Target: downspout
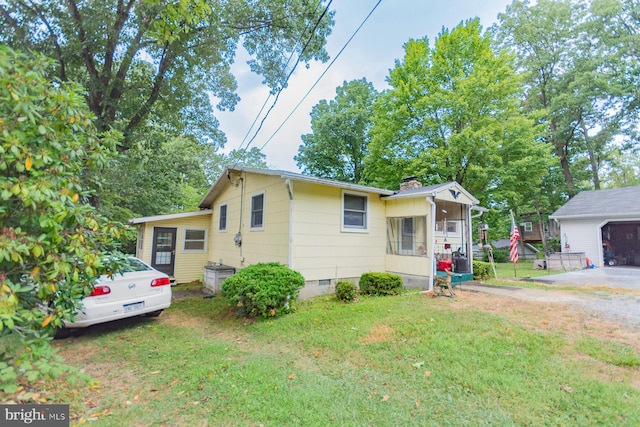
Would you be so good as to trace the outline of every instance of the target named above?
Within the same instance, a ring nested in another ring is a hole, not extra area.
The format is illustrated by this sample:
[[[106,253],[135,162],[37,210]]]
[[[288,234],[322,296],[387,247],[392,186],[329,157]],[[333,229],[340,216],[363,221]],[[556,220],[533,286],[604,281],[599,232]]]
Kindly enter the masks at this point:
[[[433,290],[433,278],[435,275],[436,267],[434,249],[435,251],[435,222],[436,209],[435,198],[436,194],[435,192],[431,194],[431,198],[427,197],[426,201],[430,204],[431,208],[430,220],[431,224],[430,231],[430,247],[429,251],[430,254],[432,267],[431,272],[431,278],[428,290],[431,291]]]
[[[467,233],[467,244],[466,251],[467,261],[470,273],[473,274],[473,239],[472,222],[471,209],[471,205],[466,205],[467,217],[466,219],[467,223],[466,231]]]
[[[236,244],[239,248],[240,254],[240,265],[244,266],[244,260],[242,244],[243,215],[244,201],[244,193],[245,189],[244,182],[244,178],[240,176],[237,184],[235,185],[241,184],[240,195],[240,214],[238,231],[234,239]]]
[[[292,184],[290,178],[286,178],[285,182],[289,198],[289,218],[288,241],[288,267],[293,270],[293,264],[292,266],[293,258],[293,230],[294,232],[293,224],[294,206],[293,197],[293,193]]]

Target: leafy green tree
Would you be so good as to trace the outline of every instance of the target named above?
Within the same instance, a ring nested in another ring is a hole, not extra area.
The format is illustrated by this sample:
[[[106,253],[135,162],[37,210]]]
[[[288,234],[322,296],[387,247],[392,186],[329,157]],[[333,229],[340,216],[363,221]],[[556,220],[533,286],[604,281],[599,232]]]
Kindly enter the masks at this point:
[[[87,88],[87,104],[97,118],[98,129],[102,131],[114,127],[122,131],[126,137],[119,150],[129,150],[145,132],[144,125],[160,122],[178,134],[192,134],[200,140],[223,146],[224,139],[211,109],[210,96],[217,98],[219,109],[233,109],[239,98],[235,93],[236,82],[230,71],[238,46],[242,44],[252,58],[248,62],[252,71],[264,76],[264,82],[275,91],[285,86],[293,61],[327,60],[324,44],[333,24],[332,13],[326,13],[321,0],[195,0],[173,1],[141,0],[61,0],[41,1],[1,0],[0,5],[0,42],[16,48],[36,50],[56,59],[58,81],[77,81]]]
[[[203,196],[214,181],[218,179],[226,166],[241,166],[255,168],[266,168],[265,156],[257,147],[250,150],[234,150],[228,154],[216,153],[212,145],[200,143],[193,138],[181,136],[171,137],[159,133],[143,141],[137,142],[132,148],[118,155],[101,174],[104,182],[99,191],[100,199],[99,211],[106,217],[119,222],[126,223],[132,218],[196,210]],[[136,230],[125,228],[119,241],[124,252],[135,253]]]
[[[628,83],[630,67],[624,64],[630,61],[637,63],[637,57],[621,54],[620,45],[624,45],[619,36],[610,36],[610,31],[620,34],[630,30],[622,23],[613,24],[614,16],[620,16],[611,6],[622,2],[615,0],[592,1],[598,16],[591,14],[587,2],[541,0],[532,5],[529,1],[514,1],[500,17],[500,26],[496,29],[504,46],[513,50],[518,58],[517,68],[525,77],[527,110],[541,112],[542,123],[547,127],[545,139],[553,147],[553,151],[559,162],[564,180],[560,187],[548,191],[564,191],[571,197],[584,187],[600,188],[601,171],[611,161],[612,143],[621,130],[622,117],[626,117],[631,104],[625,100],[635,91]]]
[[[79,86],[66,82],[51,82],[47,79],[52,63],[40,56],[32,58],[0,46],[0,174],[0,335],[16,334],[30,350],[8,356],[14,365],[9,367],[4,357],[0,359],[0,379],[6,391],[14,387],[20,373],[32,380],[47,370],[38,371],[33,359],[40,353],[51,331],[62,324],[62,320],[71,318],[78,309],[80,300],[89,293],[96,278],[107,270],[103,263],[103,252],[119,234],[119,227],[98,215],[93,207],[87,203],[90,193],[81,186],[81,175],[87,170],[101,170],[115,151],[118,134],[97,132]]]
[[[221,153],[216,153],[206,162],[205,167],[206,173],[211,183],[215,182],[226,168],[231,166],[236,167],[243,167],[257,169],[264,169],[268,168],[265,155],[258,147],[253,147],[248,150],[244,149],[235,149],[227,154]]]
[[[426,184],[457,181],[484,203],[494,207],[516,206],[538,188],[552,161],[548,148],[539,138],[539,130],[532,119],[521,113],[521,80],[513,70],[513,57],[503,52],[495,53],[490,35],[484,32],[476,19],[462,23],[451,31],[444,28],[431,49],[427,39],[411,40],[405,44],[405,55],[403,61],[397,61],[387,80],[392,88],[381,95],[375,106],[374,124],[365,173],[367,182],[386,188],[396,188],[403,176],[416,175]]]
[[[611,167],[607,170],[604,179],[604,186],[608,188],[617,188],[631,186],[636,186],[640,185],[640,152],[638,151],[624,153],[620,150],[616,150],[612,156],[613,159]]]
[[[361,182],[364,166],[364,161],[370,139],[369,134],[372,124],[373,105],[378,94],[372,84],[363,78],[349,82],[344,82],[343,86],[336,88],[336,98],[330,101],[322,100],[313,107],[311,114],[311,125],[313,133],[302,135],[303,144],[299,147],[298,154],[295,158],[298,166],[303,169],[302,173],[356,183]]]
[[[615,112],[617,121],[623,133],[631,138],[631,144],[637,148],[637,125],[640,114],[640,96],[637,89],[640,85],[640,2],[636,0],[592,0],[587,26],[595,48],[593,53],[601,60],[599,64],[600,70],[605,76],[610,97],[603,102],[602,109]]]

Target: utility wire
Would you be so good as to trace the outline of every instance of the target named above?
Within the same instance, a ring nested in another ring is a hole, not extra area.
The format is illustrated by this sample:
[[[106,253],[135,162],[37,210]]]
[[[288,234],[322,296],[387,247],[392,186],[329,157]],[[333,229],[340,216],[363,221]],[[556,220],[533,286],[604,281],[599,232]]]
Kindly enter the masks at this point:
[[[356,35],[364,25],[370,17],[380,4],[383,0],[379,0],[374,6],[369,13],[347,41],[343,46],[338,53],[325,69],[315,82],[289,114],[272,134],[260,148],[260,150],[264,149],[280,130],[307,97],[335,62]]]
[[[252,123],[248,129],[241,142],[238,147],[238,150],[241,150],[244,144],[261,115],[267,105],[268,102],[272,95],[273,94],[269,93],[260,109]],[[292,51],[286,63],[285,67],[289,65],[296,51]],[[304,33],[309,29],[311,25],[307,25],[303,32]],[[314,33],[316,28],[317,28],[318,24],[316,23],[314,29],[315,30],[311,33],[311,37]],[[306,44],[303,48],[303,52],[306,47]]]
[[[282,92],[287,85],[288,81],[294,72],[302,57],[309,44],[313,38],[316,30],[324,17],[326,15],[333,0],[330,0],[321,15],[316,22],[302,50],[298,56],[296,62],[287,76],[284,83],[277,93],[273,102],[260,123],[254,134],[247,144],[245,149],[246,151],[256,138],[268,116],[275,106]],[[262,108],[256,119],[262,111]],[[269,98],[268,96],[265,106]],[[242,147],[242,143],[240,147]]]

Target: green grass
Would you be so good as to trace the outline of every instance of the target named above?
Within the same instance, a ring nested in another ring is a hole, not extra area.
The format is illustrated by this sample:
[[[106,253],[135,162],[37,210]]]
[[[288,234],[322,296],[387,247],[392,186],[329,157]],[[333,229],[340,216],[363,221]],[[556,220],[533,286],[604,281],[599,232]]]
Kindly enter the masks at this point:
[[[563,273],[565,272],[561,270],[541,270],[533,268],[533,261],[525,260],[520,260],[516,265],[514,273],[514,264],[510,262],[504,263],[495,263],[496,271],[498,277],[521,278],[544,276]]]
[[[432,299],[416,294],[393,297],[363,298],[356,304],[338,303],[334,298],[322,297],[298,304],[295,314],[272,320],[250,322],[236,319],[223,298],[185,300],[175,304],[157,320],[139,321],[127,327],[89,333],[57,343],[63,354],[87,355],[75,364],[102,380],[98,385],[81,387],[59,383],[49,391],[56,402],[71,404],[74,425],[92,419],[91,426],[246,426],[347,425],[351,426],[534,425],[640,425],[640,391],[632,386],[628,377],[638,377],[638,358],[628,356],[633,349],[605,340],[595,341],[587,335],[576,344],[560,332],[530,330],[502,317],[478,311],[455,309],[456,299]],[[594,371],[613,363],[621,375],[618,381],[605,381]]]

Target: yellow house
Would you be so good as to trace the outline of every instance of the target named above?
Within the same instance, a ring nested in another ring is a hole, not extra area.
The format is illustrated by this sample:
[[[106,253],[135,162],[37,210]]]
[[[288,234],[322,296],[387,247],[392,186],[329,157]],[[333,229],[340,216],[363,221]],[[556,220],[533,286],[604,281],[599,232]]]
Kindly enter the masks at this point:
[[[282,171],[228,167],[200,202],[200,211],[132,219],[131,223],[139,226],[137,256],[174,277],[178,283],[207,278],[208,270],[234,270],[260,262],[279,262],[300,273],[306,278],[306,285],[300,293],[301,298],[332,292],[338,279],[356,281],[365,272],[392,272],[402,276],[406,286],[430,288],[440,258],[454,258],[454,269],[472,274],[471,260],[464,254],[471,254],[471,210],[479,202],[456,182],[424,187],[414,178],[406,178],[398,192]]]

